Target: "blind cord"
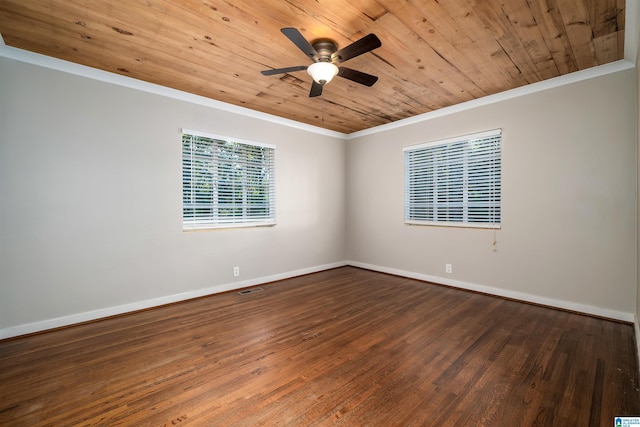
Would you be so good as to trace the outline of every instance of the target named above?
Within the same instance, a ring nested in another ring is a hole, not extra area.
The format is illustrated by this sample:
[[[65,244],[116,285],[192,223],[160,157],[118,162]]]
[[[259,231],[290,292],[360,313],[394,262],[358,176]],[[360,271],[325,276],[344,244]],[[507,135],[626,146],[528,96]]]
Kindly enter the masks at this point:
[[[493,229],[493,238],[491,246],[492,246],[492,250],[493,252],[497,252],[497,240],[496,229]]]

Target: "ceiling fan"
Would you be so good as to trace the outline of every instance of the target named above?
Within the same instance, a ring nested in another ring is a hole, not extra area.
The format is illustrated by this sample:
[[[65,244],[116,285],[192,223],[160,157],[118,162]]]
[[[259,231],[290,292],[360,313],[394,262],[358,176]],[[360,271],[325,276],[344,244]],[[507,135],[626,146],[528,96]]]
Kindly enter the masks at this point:
[[[304,53],[314,61],[310,66],[298,66],[262,71],[261,73],[266,76],[305,70],[312,76],[313,80],[309,97],[315,97],[321,95],[323,86],[333,79],[336,75],[370,87],[378,80],[376,76],[348,68],[336,65],[373,50],[381,46],[381,42],[376,35],[370,34],[339,50],[335,42],[329,39],[319,39],[309,43],[296,28],[282,28],[281,32],[290,40]]]

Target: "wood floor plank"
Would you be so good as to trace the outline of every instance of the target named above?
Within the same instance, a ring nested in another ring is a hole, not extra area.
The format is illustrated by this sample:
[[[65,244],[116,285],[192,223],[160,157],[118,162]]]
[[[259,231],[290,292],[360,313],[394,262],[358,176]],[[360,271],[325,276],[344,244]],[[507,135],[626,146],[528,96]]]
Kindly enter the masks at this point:
[[[230,292],[53,331],[0,342],[0,425],[23,426],[202,426],[219,425],[232,426],[277,425],[287,426],[558,425],[610,426],[614,416],[640,415],[640,395],[632,325],[555,310],[351,267],[345,267],[263,285],[263,290],[246,295]]]

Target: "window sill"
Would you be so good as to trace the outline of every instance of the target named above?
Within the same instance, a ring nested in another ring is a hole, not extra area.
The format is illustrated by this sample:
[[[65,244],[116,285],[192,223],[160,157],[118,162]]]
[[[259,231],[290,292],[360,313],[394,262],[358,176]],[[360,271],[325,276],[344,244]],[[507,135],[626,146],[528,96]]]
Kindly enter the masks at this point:
[[[464,228],[487,229],[501,229],[501,224],[472,223],[441,222],[425,221],[405,221],[404,224],[411,226],[426,226],[449,227]]]
[[[233,229],[260,228],[268,227],[272,227],[276,226],[276,222],[262,222],[260,223],[249,223],[227,224],[207,224],[183,225],[183,232],[190,232],[213,231],[217,231]]]

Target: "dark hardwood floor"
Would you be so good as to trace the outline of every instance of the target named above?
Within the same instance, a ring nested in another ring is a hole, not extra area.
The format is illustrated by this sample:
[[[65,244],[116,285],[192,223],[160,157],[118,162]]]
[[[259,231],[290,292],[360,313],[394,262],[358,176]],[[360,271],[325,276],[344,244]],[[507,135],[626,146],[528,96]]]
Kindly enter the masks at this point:
[[[364,426],[523,426],[612,426],[614,415],[640,415],[637,367],[632,326],[349,267],[345,267],[261,286],[265,290],[244,295],[231,292],[0,343],[0,426],[296,426],[319,425]]]

